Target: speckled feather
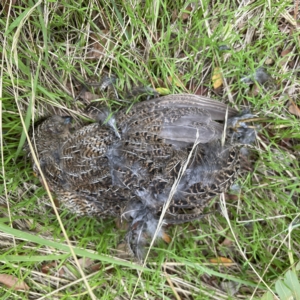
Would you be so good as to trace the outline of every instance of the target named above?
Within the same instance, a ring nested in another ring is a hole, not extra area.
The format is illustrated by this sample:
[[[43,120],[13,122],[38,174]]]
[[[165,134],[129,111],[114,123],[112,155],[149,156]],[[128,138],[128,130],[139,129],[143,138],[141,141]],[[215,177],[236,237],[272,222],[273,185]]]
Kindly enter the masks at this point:
[[[223,122],[227,110],[228,118],[236,117],[238,113],[224,104],[208,98],[182,94],[167,96],[135,104],[129,111],[123,110],[116,113],[106,125],[102,124],[109,114],[106,109],[90,107],[88,112],[98,122],[83,127],[73,132],[70,123],[70,118],[55,116],[51,117],[38,126],[34,136],[34,140],[41,168],[52,191],[56,193],[60,201],[71,210],[80,215],[85,215],[105,217],[121,215],[133,223],[127,237],[128,245],[136,255],[140,256],[139,245],[144,243],[141,238],[143,232],[153,235],[155,226],[174,182],[178,175],[180,169],[185,163],[194,143],[197,144],[168,209],[164,219],[166,223],[179,223],[201,218],[201,211],[214,196],[227,190],[236,178],[239,167],[239,146],[234,137],[235,133],[228,129],[226,143],[222,146],[220,141],[224,128]],[[248,135],[247,126],[238,140],[243,141],[244,136]],[[196,207],[200,212],[192,213]],[[33,170],[37,171],[36,165]]]

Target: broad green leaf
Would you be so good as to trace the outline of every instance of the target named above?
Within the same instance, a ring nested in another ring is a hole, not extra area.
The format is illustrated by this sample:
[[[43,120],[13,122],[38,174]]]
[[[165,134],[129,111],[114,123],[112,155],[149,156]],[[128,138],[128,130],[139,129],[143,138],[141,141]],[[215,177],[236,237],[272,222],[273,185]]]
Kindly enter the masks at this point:
[[[296,300],[300,300],[300,285],[299,280],[295,272],[291,270],[288,270],[285,275],[284,278],[284,282],[291,290]]]
[[[279,279],[275,284],[275,288],[277,293],[279,296],[280,300],[293,300],[293,294],[291,290],[287,287],[283,281]]]
[[[274,297],[270,291],[268,291],[268,292],[264,294],[262,298],[259,300],[274,300]]]

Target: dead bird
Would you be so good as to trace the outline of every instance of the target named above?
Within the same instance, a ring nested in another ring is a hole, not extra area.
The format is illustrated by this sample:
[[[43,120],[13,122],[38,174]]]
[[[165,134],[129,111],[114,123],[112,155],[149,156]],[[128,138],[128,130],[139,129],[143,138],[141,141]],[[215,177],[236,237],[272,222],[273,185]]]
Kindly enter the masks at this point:
[[[236,178],[240,167],[239,155],[241,146],[255,141],[255,130],[247,125],[244,120],[253,117],[248,113],[240,114],[235,110],[222,103],[212,99],[188,94],[166,96],[138,103],[128,111],[124,109],[114,114],[109,123],[103,125],[103,120],[108,114],[105,109],[97,108],[91,110],[91,116],[97,121],[72,132],[71,117],[52,116],[36,127],[33,141],[36,148],[41,169],[51,189],[63,204],[78,215],[86,215],[104,218],[118,216],[130,221],[130,227],[126,237],[128,249],[141,260],[143,256],[143,247],[146,242],[146,236],[153,237],[160,217],[176,179],[179,178],[176,190],[170,200],[164,216],[164,224],[176,224],[199,219],[203,216],[202,211],[213,197],[228,190]],[[164,232],[162,228],[157,235],[163,238]],[[34,170],[38,173],[37,168],[34,164]],[[228,119],[225,125],[226,114]],[[185,172],[181,171],[185,167]]]

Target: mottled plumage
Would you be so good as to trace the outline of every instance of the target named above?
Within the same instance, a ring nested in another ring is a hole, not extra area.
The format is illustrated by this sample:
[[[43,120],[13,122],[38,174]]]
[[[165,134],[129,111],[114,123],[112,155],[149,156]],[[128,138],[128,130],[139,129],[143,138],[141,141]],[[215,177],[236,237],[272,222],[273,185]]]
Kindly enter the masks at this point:
[[[90,107],[88,112],[97,122],[83,127],[72,132],[70,117],[52,116],[38,126],[34,136],[35,145],[42,170],[52,191],[56,193],[62,203],[77,214],[103,217],[121,216],[132,222],[127,238],[128,245],[135,255],[141,257],[140,247],[144,242],[144,234],[153,235],[163,208],[168,198],[173,184],[185,163],[194,144],[196,145],[175,193],[164,217],[164,223],[179,223],[201,218],[201,211],[214,196],[227,190],[236,178],[239,167],[239,144],[250,143],[255,139],[255,132],[240,121],[250,115],[237,117],[238,113],[224,104],[208,98],[182,94],[167,96],[135,104],[129,111],[122,110],[113,115],[109,122],[104,126],[103,123],[109,114],[105,109]],[[224,129],[224,121],[227,110],[228,118],[225,143],[221,146],[221,139]],[[197,207],[197,213],[192,212]]]

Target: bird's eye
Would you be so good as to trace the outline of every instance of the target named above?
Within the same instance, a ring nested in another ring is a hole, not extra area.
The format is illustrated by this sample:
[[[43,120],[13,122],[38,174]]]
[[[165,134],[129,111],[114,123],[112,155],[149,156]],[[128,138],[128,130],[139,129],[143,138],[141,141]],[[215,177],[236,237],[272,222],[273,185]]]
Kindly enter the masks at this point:
[[[66,125],[72,122],[73,118],[70,116],[64,116],[62,117],[64,120],[64,124]]]

